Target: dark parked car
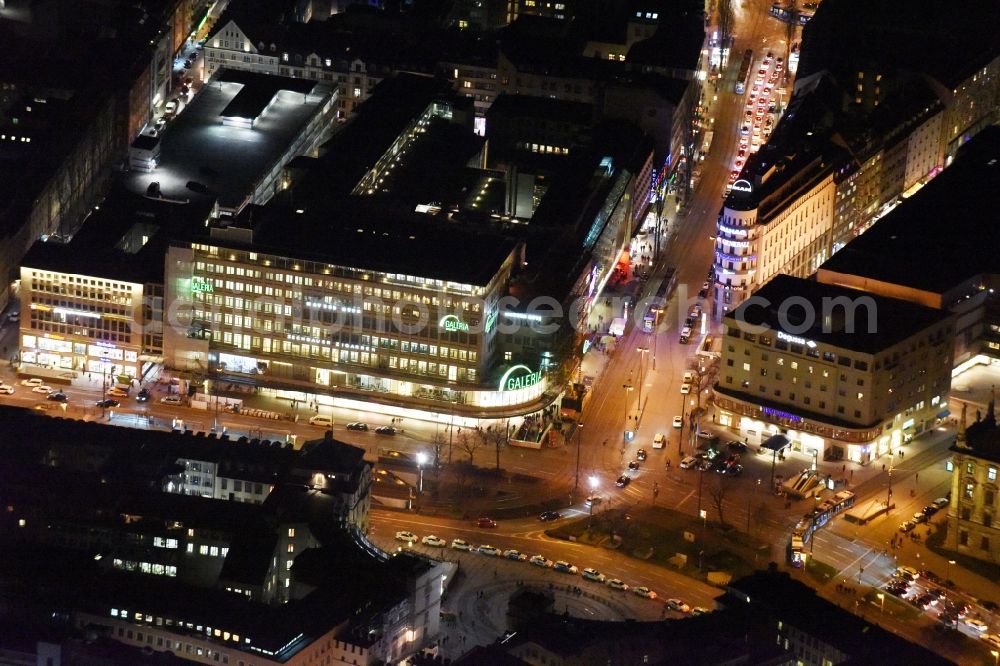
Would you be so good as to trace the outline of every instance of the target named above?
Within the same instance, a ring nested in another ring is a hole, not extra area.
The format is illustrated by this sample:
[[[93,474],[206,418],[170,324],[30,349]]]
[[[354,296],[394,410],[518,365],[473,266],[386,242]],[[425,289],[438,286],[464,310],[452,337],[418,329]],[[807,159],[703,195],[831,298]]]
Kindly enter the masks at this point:
[[[737,440],[733,440],[728,443],[727,447],[730,452],[744,454],[747,450],[747,445],[744,443]]]
[[[637,451],[636,455],[636,459],[640,461],[645,461],[647,457],[647,453],[645,449],[641,448]]]
[[[368,431],[369,429],[368,424],[361,422],[351,422],[346,425],[346,429],[354,431]]]
[[[633,471],[639,469],[639,462],[635,460],[633,460],[628,463],[628,469]]]
[[[539,520],[547,522],[557,520],[562,517],[560,513],[556,511],[545,511],[539,515]]]
[[[119,401],[109,398],[97,402],[96,405],[97,407],[106,408],[110,408],[117,407],[120,405]]]
[[[137,393],[135,400],[139,402],[144,402],[148,401],[151,395],[148,389],[144,388]]]
[[[397,432],[395,428],[391,426],[381,426],[375,429],[376,434],[385,435],[395,435]]]
[[[623,488],[629,485],[632,479],[625,475],[621,475],[616,481],[616,487]]]
[[[68,398],[66,394],[60,391],[53,391],[47,395],[47,399],[51,401],[60,402],[67,402]]]
[[[477,527],[481,528],[492,529],[497,527],[497,523],[492,519],[488,517],[480,517],[477,521]]]
[[[932,571],[928,570],[920,570],[920,577],[929,581],[933,583],[939,583],[941,580],[939,576]]]

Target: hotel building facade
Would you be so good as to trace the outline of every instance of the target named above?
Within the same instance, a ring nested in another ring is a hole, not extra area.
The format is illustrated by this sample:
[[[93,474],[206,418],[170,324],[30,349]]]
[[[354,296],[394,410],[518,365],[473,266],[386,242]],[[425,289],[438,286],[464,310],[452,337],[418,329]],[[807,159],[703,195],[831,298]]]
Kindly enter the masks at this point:
[[[775,433],[787,436],[793,449],[835,460],[842,459],[865,464],[931,427],[947,411],[954,319],[947,313],[905,302],[782,275],[769,282],[756,295],[725,317],[719,380],[716,386],[717,423],[735,429],[752,444],[760,444]]]

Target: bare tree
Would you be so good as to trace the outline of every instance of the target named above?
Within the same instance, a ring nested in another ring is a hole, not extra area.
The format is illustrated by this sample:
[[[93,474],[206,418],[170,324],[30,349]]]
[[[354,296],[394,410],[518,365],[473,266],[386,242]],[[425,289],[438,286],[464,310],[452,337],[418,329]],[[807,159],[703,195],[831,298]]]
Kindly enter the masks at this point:
[[[753,512],[753,518],[755,525],[756,536],[759,537],[761,532],[762,526],[764,522],[772,517],[772,512],[766,503],[762,502],[756,506]]]
[[[727,476],[722,474],[717,474],[715,483],[709,492],[712,503],[716,510],[721,525],[726,525],[724,517],[724,501],[729,489],[729,485]]]
[[[495,451],[496,461],[496,471],[498,475],[501,469],[500,462],[501,451],[507,446],[509,438],[506,428],[498,425],[494,425],[486,428],[478,430],[478,434],[484,445],[492,447]]]
[[[447,444],[447,438],[442,432],[435,432],[430,441],[434,456],[434,465],[435,469],[439,469],[441,464],[441,454],[445,445]]]
[[[459,448],[469,456],[469,464],[474,463],[474,453],[483,442],[479,435],[474,436],[470,434],[468,430],[462,430],[455,437]]]
[[[718,7],[719,17],[718,23],[719,31],[719,45],[720,49],[728,49],[730,46],[730,41],[732,37],[732,30],[734,23],[734,15],[731,4],[731,0],[720,0]]]

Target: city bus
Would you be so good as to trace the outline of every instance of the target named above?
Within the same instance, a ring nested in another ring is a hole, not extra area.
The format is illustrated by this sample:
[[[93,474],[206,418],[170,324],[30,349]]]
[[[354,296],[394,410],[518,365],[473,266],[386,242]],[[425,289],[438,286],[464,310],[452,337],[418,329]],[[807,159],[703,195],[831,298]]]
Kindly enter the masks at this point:
[[[735,93],[740,94],[745,93],[753,62],[753,53],[751,49],[747,49],[744,53],[737,79],[735,85]]]

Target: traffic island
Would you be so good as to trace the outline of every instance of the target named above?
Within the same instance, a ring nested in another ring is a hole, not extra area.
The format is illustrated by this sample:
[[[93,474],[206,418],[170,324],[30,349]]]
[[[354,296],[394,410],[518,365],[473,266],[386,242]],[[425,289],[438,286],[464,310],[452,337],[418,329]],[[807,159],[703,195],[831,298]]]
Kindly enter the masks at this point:
[[[819,585],[823,585],[833,579],[838,574],[837,569],[832,566],[818,560],[810,556],[806,561],[805,568],[805,573]]]
[[[611,509],[595,513],[594,516],[571,521],[546,531],[547,536],[606,547],[617,548],[630,557],[643,560],[680,572],[693,578],[715,584],[722,584],[725,580],[750,574],[766,562],[759,554],[762,543],[733,528],[709,521],[704,521],[667,508],[650,507],[629,510]]]

